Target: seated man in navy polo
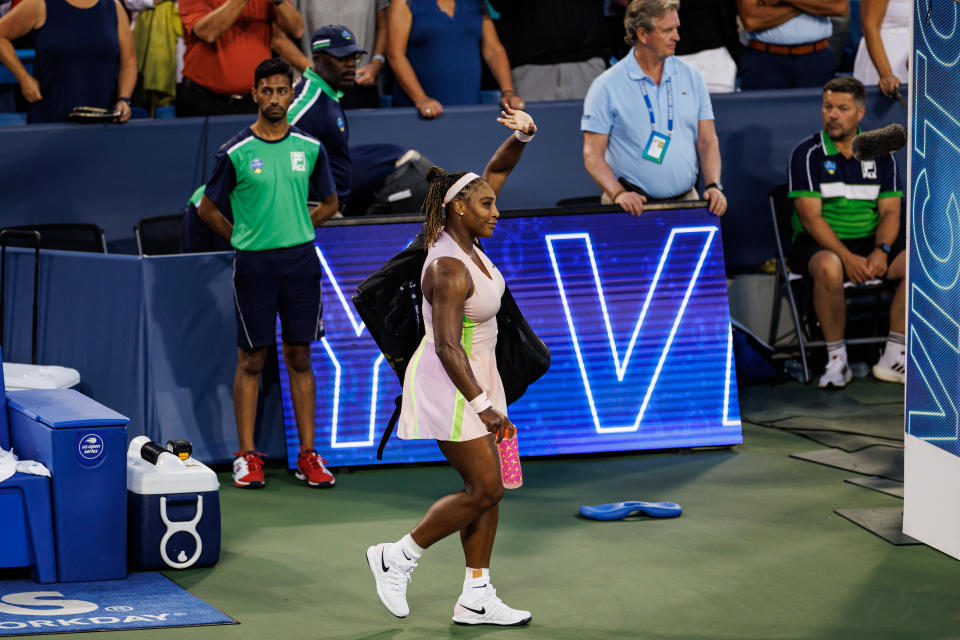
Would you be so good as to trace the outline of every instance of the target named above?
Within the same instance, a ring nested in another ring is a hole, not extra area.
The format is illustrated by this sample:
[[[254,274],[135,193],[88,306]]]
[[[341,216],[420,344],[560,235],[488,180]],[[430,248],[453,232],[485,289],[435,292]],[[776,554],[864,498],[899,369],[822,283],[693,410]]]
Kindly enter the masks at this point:
[[[822,113],[823,129],[794,148],[788,172],[789,194],[795,209],[792,221],[795,239],[787,261],[792,272],[811,276],[814,284],[814,306],[827,347],[828,362],[819,382],[820,387],[843,387],[852,379],[844,341],[846,317],[844,282],[849,281],[856,284],[879,278],[900,282],[890,308],[890,330],[884,353],[872,369],[873,375],[881,380],[905,383],[905,292],[906,254],[900,233],[900,206],[902,195],[895,158],[889,153],[872,160],[859,161],[852,157],[851,143],[865,114],[865,90],[863,84],[850,76],[831,79],[824,87]]]
[[[679,36],[678,0],[631,0],[625,16],[626,41],[633,46],[628,55],[594,80],[586,96],[581,124],[584,135],[583,157],[586,169],[603,190],[602,202],[615,204],[634,215],[641,215],[645,202],[699,199],[697,188],[698,175],[702,173],[705,186],[701,197],[708,201],[710,211],[719,216],[725,212],[727,204],[721,183],[721,161],[711,102],[705,82],[698,71],[674,56]]]

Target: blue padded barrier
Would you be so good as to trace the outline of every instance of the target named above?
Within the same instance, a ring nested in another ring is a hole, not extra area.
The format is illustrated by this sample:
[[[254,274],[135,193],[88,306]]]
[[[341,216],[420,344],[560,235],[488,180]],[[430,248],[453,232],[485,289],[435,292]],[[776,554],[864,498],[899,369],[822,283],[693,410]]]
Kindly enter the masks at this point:
[[[193,190],[212,169],[214,156],[219,146],[251,121],[249,116],[145,120],[119,125],[42,125],[0,128],[0,190],[4,198],[3,225],[33,222],[95,222],[104,228],[109,241],[131,237],[132,226],[141,218],[180,211]],[[774,254],[765,195],[773,185],[784,182],[789,152],[798,142],[820,128],[820,92],[817,88],[780,91],[760,91],[712,96],[724,167],[723,175],[730,206],[722,224],[728,273],[750,272]],[[351,111],[351,144],[393,143],[416,148],[446,169],[480,171],[503,137],[502,127],[495,122],[498,111],[496,104],[446,108],[444,116],[430,122],[419,117],[413,108]],[[561,199],[598,194],[599,190],[582,165],[581,102],[530,103],[528,110],[536,117],[540,132],[499,196],[504,209],[552,207]],[[862,127],[868,129],[895,122],[906,123],[906,110],[873,87],[868,90],[868,112]],[[905,152],[896,156],[905,173]],[[14,180],[13,175],[35,178]]]

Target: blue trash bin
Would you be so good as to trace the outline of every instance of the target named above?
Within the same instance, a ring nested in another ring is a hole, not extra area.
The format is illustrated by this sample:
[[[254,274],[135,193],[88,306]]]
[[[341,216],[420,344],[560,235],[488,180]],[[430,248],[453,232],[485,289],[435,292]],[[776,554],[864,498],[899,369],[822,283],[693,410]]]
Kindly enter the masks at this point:
[[[51,491],[58,581],[65,582],[121,579],[127,576],[126,524],[126,470],[127,418],[73,390],[24,390],[7,393],[12,444],[19,457],[42,462],[51,472]]]

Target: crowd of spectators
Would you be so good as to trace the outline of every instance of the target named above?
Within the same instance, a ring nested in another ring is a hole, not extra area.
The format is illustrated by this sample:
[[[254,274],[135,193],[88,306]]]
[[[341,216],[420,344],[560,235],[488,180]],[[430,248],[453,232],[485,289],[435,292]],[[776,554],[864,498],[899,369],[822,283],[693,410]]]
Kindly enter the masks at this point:
[[[172,104],[177,116],[255,113],[248,82],[256,63],[275,54],[287,60],[300,74],[310,68],[316,29],[340,24],[354,36],[363,53],[356,60],[356,80],[340,100],[344,109],[413,105],[424,119],[442,116],[444,106],[481,103],[484,89],[498,91],[501,103],[521,109],[527,101],[582,100],[594,79],[630,52],[622,27],[629,0],[256,0],[0,0],[0,60],[19,82],[18,102],[30,123],[62,121],[75,106],[90,106],[116,111],[120,122],[127,121],[134,105],[139,115],[173,114]],[[709,92],[821,86],[835,75],[838,55],[829,45],[839,19],[849,13],[848,0],[685,0],[678,6],[679,28],[675,56],[700,72]],[[860,0],[862,34],[852,75],[894,98],[908,75],[910,0]],[[31,75],[18,58],[14,49],[35,48],[37,62]]]

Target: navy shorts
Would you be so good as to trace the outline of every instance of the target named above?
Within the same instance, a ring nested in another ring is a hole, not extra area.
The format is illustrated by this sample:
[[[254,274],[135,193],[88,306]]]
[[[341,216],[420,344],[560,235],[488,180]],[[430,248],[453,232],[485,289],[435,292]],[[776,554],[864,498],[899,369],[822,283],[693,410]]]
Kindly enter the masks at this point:
[[[800,233],[796,238],[787,258],[787,264],[791,272],[805,276],[809,276],[809,263],[813,255],[825,249],[816,242],[809,233]],[[844,246],[856,255],[867,256],[876,248],[875,236],[871,235],[867,237],[850,239],[840,239]],[[887,258],[889,266],[893,261],[905,248],[902,232],[893,244]]]
[[[318,340],[323,336],[321,285],[322,270],[312,242],[292,247],[262,251],[235,251],[233,281],[237,323],[237,342],[239,347],[251,349],[273,345],[276,338],[276,317],[279,312],[282,329],[282,341],[288,344],[303,344]]]

